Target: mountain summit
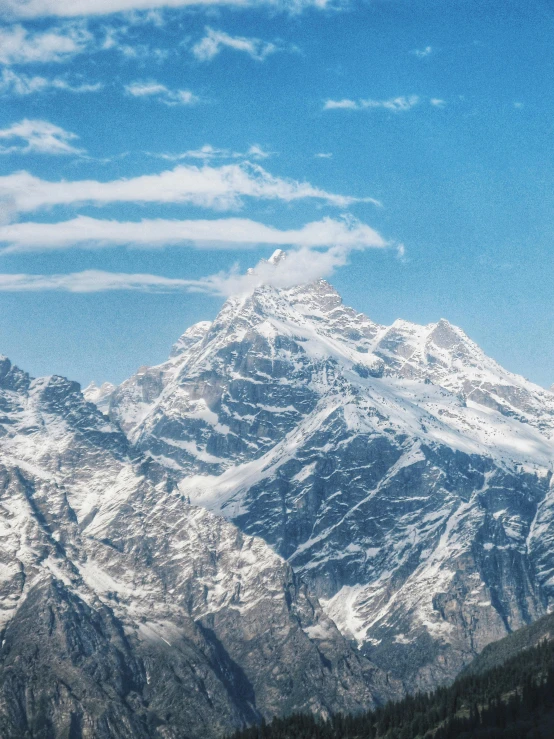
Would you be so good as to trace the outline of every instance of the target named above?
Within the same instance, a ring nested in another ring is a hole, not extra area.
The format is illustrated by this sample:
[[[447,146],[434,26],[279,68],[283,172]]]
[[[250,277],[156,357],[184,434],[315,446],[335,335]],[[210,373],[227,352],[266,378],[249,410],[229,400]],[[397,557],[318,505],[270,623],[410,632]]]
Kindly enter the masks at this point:
[[[124,428],[131,443],[164,468],[190,501],[232,521],[246,533],[261,537],[286,560],[319,597],[328,615],[365,655],[403,681],[407,689],[425,689],[453,678],[485,645],[545,613],[553,596],[554,497],[550,487],[554,446],[554,395],[497,365],[461,330],[443,319],[426,327],[399,320],[386,327],[345,306],[333,286],[323,280],[290,288],[260,286],[248,295],[228,299],[213,323],[196,324],[182,336],[167,363],[141,370],[110,394],[109,416]]]
[[[268,260],[269,263],[275,265],[282,261],[286,259],[286,252],[281,249],[276,249],[272,255]]]

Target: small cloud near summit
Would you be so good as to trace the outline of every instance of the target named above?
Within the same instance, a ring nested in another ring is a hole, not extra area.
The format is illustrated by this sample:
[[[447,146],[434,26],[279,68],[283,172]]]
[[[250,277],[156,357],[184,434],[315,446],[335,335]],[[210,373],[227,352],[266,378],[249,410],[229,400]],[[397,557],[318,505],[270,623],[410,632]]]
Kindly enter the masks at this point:
[[[256,159],[265,159],[273,156],[276,152],[269,151],[265,151],[261,146],[257,144],[251,145],[245,155],[252,157]]]

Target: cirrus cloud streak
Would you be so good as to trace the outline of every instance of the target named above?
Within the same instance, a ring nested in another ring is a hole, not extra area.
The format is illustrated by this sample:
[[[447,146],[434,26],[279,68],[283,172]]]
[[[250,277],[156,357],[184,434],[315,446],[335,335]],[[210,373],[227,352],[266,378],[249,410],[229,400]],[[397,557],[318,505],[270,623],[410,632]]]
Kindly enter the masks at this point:
[[[208,208],[224,209],[240,207],[244,197],[289,202],[306,199],[319,199],[333,206],[345,208],[358,202],[381,203],[371,198],[358,198],[329,193],[308,183],[273,176],[259,165],[246,162],[223,165],[219,167],[208,166],[181,165],[161,173],[105,182],[93,180],[49,182],[36,177],[25,171],[0,177],[0,200],[9,201],[18,212],[27,212],[58,205],[73,205],[83,203],[93,203],[99,205],[117,202],[185,203]]]
[[[0,226],[0,243],[6,244],[1,253],[33,252],[77,248],[112,248],[120,246],[129,246],[147,248],[160,248],[168,246],[193,246],[197,248],[220,249],[252,248],[263,244],[312,248],[316,247],[335,246],[352,249],[381,248],[387,245],[383,238],[369,226],[351,218],[336,220],[328,218],[306,224],[298,229],[281,230],[249,219],[234,218],[210,220],[174,220],[154,219],[137,222],[123,222],[79,216],[72,220],[56,223],[19,223]]]
[[[45,275],[41,274],[0,274],[0,292],[26,292],[63,291],[79,293],[103,292],[112,290],[167,291],[188,289],[188,281],[147,274],[114,273],[97,270],[89,270],[77,273]]]
[[[385,100],[363,99],[358,100],[346,99],[337,100],[327,99],[324,105],[324,110],[334,110],[338,109],[349,110],[357,110],[380,109],[395,113],[405,112],[410,110],[420,103],[420,98],[416,95],[401,96]]]
[[[0,76],[0,95],[7,95],[23,96],[52,91],[60,91],[80,94],[100,91],[103,87],[102,83],[88,84],[89,83],[71,84],[67,79],[59,77],[49,78],[41,76],[30,76],[20,73],[15,73],[13,70],[5,68]]]
[[[137,81],[125,86],[125,90],[130,96],[141,98],[153,98],[169,106],[182,105],[193,105],[199,102],[199,98],[190,91],[181,89],[171,90],[166,86],[158,82],[152,81]]]
[[[3,0],[0,15],[10,18],[35,18],[52,16],[61,17],[76,17],[94,15],[106,15],[128,11],[141,11],[165,8],[178,8],[195,6],[218,7],[216,6],[253,7],[266,7],[289,12],[297,12],[310,7],[322,9],[335,5],[329,0],[69,0]]]

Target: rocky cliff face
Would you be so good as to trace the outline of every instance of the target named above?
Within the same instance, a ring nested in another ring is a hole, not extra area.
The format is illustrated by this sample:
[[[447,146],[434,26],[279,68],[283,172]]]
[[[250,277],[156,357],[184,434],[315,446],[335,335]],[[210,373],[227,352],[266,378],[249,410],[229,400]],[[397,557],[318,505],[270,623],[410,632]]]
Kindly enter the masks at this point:
[[[500,667],[507,661],[515,657],[523,651],[537,646],[545,641],[551,642],[554,638],[554,613],[549,613],[530,624],[514,632],[500,640],[489,644],[475,660],[463,671],[463,675],[474,674],[482,674],[491,669]],[[541,668],[537,666],[537,673]]]
[[[399,321],[387,328],[346,307],[330,284],[322,282],[289,289],[259,288],[249,295],[229,299],[213,323],[194,326],[178,341],[167,364],[143,369],[110,394],[109,414],[124,427],[132,444],[167,470],[187,499],[236,523],[244,532],[261,537],[283,556],[317,595],[342,633],[357,643],[361,652],[402,680],[407,689],[427,688],[450,679],[483,647],[544,613],[553,599],[553,493],[551,489],[554,423],[554,394],[502,369],[459,329],[442,320],[426,327]]]
[[[395,693],[398,687],[351,647],[283,559],[264,543],[203,508],[191,506],[161,465],[131,447],[123,432],[83,398],[78,385],[58,376],[34,380],[1,357],[0,366],[0,734],[4,739],[28,737],[216,737],[238,726],[295,710],[351,711]]]

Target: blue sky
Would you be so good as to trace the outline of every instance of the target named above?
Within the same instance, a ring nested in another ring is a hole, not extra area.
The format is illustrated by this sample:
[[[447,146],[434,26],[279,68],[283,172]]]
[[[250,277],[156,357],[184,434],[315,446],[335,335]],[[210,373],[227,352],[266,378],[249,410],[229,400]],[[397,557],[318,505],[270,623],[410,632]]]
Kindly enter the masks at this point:
[[[287,272],[278,278],[284,285],[302,275],[328,277],[348,303],[383,324],[402,318],[425,324],[443,317],[458,325],[507,368],[548,387],[554,380],[553,202],[554,54],[554,10],[547,0],[381,0],[340,3],[309,0],[238,3],[129,0],[0,0],[0,351],[35,375],[57,373],[82,381],[121,381],[140,365],[164,361],[172,342],[193,322],[214,317],[228,293],[250,287],[245,271],[279,246],[294,254]]]

